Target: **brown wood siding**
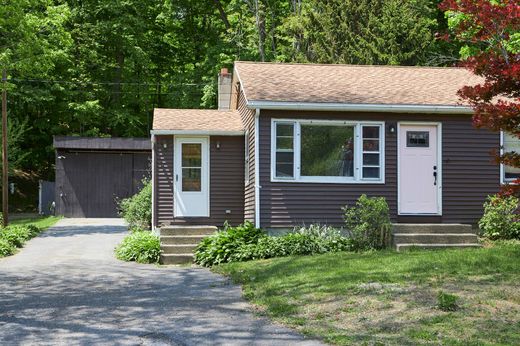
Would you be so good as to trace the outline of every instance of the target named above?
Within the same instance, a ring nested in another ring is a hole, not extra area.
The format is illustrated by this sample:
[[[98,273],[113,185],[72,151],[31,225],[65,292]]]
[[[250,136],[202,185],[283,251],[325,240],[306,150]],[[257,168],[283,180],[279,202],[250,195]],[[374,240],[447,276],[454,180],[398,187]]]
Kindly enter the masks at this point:
[[[174,218],[173,178],[174,170],[173,136],[157,136],[155,147],[155,174],[156,178],[155,193],[155,210],[156,216],[155,225],[159,227],[164,224],[181,225],[209,225],[222,226],[226,220],[234,225],[244,222],[244,136],[211,136],[210,141],[210,218]],[[220,142],[220,149],[217,149],[217,142]],[[231,210],[230,214],[226,214],[226,210]],[[167,143],[167,149],[162,145]]]
[[[265,228],[276,227],[290,227],[297,224],[318,222],[339,225],[343,224],[341,206],[353,204],[358,197],[364,193],[370,196],[384,196],[389,204],[392,220],[397,222],[397,134],[388,134],[388,126],[392,123],[396,125],[398,121],[433,121],[442,123],[443,158],[443,192],[442,196],[443,212],[442,217],[425,219],[425,222],[462,223],[476,223],[482,213],[482,205],[486,196],[495,193],[499,188],[499,166],[493,162],[490,152],[499,147],[499,135],[488,131],[475,129],[472,125],[470,116],[458,115],[390,114],[364,113],[311,112],[262,111],[260,118],[260,186],[260,202],[261,226]],[[385,121],[385,184],[335,184],[270,182],[271,118],[306,118]]]
[[[238,96],[238,107],[245,129],[248,133],[249,140],[247,144],[249,149],[249,180],[245,187],[244,196],[245,203],[244,208],[244,216],[246,220],[254,222],[255,218],[255,176],[254,172],[255,166],[254,146],[255,140],[255,129],[254,125],[255,121],[255,110],[248,109],[246,105],[246,101],[242,92],[240,92]]]

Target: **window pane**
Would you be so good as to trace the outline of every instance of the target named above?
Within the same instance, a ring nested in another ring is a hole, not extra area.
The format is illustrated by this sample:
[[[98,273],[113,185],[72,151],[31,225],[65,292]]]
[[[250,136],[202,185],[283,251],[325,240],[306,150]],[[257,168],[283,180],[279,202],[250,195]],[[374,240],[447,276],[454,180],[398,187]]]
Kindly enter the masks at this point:
[[[378,152],[379,150],[379,140],[377,139],[367,139],[369,140],[364,139],[363,142],[363,151]]]
[[[429,147],[429,132],[427,131],[408,131],[406,132],[407,138],[407,147]]]
[[[504,153],[511,152],[520,153],[520,140],[516,137],[508,133],[504,132],[504,141],[503,145]],[[514,180],[520,178],[520,168],[517,168],[509,166],[504,166],[505,179],[510,180]]]
[[[293,177],[293,168],[294,167],[293,160],[293,153],[283,152],[277,152],[276,155],[276,177]]]
[[[185,191],[201,191],[201,168],[183,168],[182,171],[182,190]]]
[[[379,139],[379,127],[377,126],[363,126],[363,138],[367,139],[368,138]]]
[[[277,137],[277,149],[285,149],[292,150],[293,148],[293,138],[291,137]]]
[[[292,137],[293,135],[293,124],[276,124],[276,135],[279,136],[288,136]]]
[[[182,167],[201,167],[201,143],[182,143]]]
[[[379,170],[381,170],[377,167],[364,167],[363,170],[363,178],[379,178]]]
[[[363,154],[363,165],[372,165],[379,166],[379,154]]]
[[[354,126],[334,126],[312,125],[301,125],[301,176],[337,176],[354,177]]]

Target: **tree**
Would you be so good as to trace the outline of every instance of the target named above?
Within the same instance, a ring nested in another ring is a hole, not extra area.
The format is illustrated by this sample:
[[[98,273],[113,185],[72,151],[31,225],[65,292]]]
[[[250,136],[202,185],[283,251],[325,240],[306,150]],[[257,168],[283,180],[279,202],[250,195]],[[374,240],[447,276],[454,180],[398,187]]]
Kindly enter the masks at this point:
[[[465,43],[461,50],[461,56],[465,59],[461,64],[483,79],[481,84],[463,87],[459,92],[460,97],[471,104],[474,110],[473,122],[476,127],[485,128],[495,131],[505,131],[520,139],[520,5],[517,0],[446,0],[441,3],[441,7],[449,18],[449,25],[455,38]],[[520,153],[506,152],[497,158],[500,162],[513,167],[520,167]]]

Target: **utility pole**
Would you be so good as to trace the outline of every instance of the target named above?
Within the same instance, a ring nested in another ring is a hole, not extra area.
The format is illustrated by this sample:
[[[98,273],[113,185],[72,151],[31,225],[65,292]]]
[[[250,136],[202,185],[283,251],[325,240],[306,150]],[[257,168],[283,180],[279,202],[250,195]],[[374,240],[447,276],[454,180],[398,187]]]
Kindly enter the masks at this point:
[[[2,74],[2,202],[3,222],[3,226],[5,227],[9,224],[8,205],[8,169],[7,146],[7,73],[6,69],[3,69]]]

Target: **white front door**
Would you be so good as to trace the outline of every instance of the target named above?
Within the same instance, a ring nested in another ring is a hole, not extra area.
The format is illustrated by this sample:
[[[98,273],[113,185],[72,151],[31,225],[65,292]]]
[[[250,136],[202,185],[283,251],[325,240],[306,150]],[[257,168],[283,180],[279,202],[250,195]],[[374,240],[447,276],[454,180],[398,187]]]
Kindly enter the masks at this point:
[[[438,148],[440,131],[438,125],[408,125],[400,124],[398,133],[399,139],[398,157],[399,163],[398,173],[399,185],[399,214],[441,214],[440,197],[441,191],[440,180],[441,169]]]
[[[206,137],[175,137],[174,160],[174,213],[175,217],[209,217],[209,139]]]

